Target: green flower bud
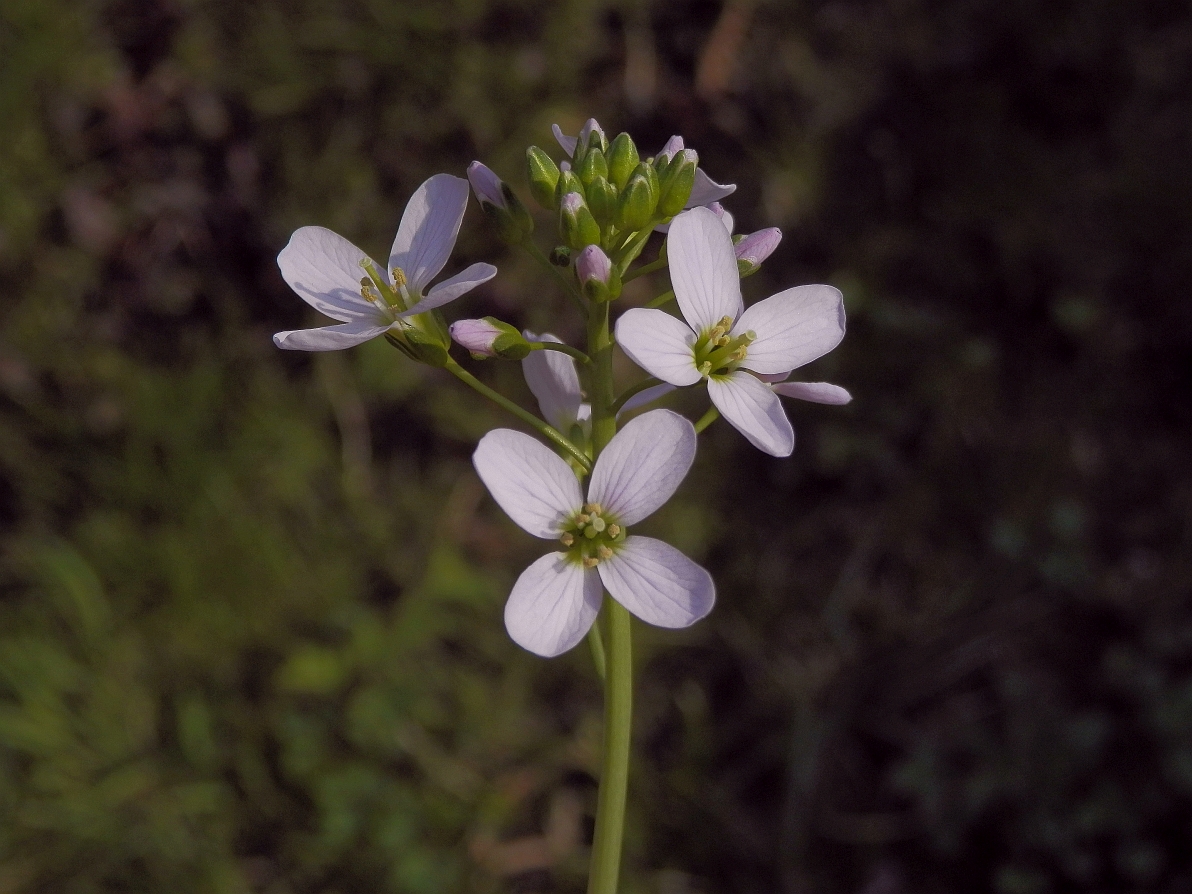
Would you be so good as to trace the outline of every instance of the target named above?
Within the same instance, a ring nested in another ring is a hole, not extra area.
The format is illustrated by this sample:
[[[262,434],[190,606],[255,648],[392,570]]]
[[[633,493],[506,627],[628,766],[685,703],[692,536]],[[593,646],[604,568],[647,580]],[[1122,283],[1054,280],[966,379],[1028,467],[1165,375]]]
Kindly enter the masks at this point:
[[[619,189],[623,189],[640,161],[638,150],[630,136],[626,133],[622,132],[611,142],[607,158],[608,169],[608,179]]]
[[[573,170],[569,168],[565,168],[560,175],[556,189],[556,201],[561,202],[563,197],[570,193],[577,193],[586,198],[586,191],[580,179]]]
[[[509,324],[490,316],[477,320],[471,319],[459,320],[451,325],[450,332],[452,339],[467,349],[474,358],[498,357],[511,360],[521,360],[531,352],[531,345],[516,328]]]
[[[568,246],[573,249],[580,249],[587,245],[600,243],[600,229],[582,195],[577,192],[570,192],[564,196],[560,204],[559,226],[561,235]]]
[[[527,171],[531,193],[538,204],[545,209],[552,211],[555,207],[556,188],[560,175],[560,170],[553,160],[541,149],[532,145],[527,151]]]
[[[564,268],[569,267],[571,262],[571,249],[563,245],[554,247],[549,256],[549,260],[553,265]]]
[[[468,167],[467,175],[482,210],[495,227],[502,240],[511,245],[520,245],[533,233],[534,225],[532,217],[508,184],[501,180],[489,169],[477,160]]]
[[[587,202],[595,220],[603,228],[613,221],[616,211],[619,198],[617,189],[606,179],[598,174],[588,186],[587,191]]]
[[[660,175],[660,195],[658,203],[658,214],[663,217],[671,217],[683,210],[690,196],[698,163],[698,156],[694,150],[684,149],[673,157],[670,163]]]
[[[653,217],[657,199],[657,192],[652,188],[648,177],[639,173],[635,173],[621,192],[614,217],[614,222],[618,229],[624,231],[637,231],[648,225]]]
[[[581,181],[585,187],[589,186],[595,177],[608,177],[608,166],[603,151],[598,147],[592,147],[584,156],[582,162],[577,166],[576,171]]]

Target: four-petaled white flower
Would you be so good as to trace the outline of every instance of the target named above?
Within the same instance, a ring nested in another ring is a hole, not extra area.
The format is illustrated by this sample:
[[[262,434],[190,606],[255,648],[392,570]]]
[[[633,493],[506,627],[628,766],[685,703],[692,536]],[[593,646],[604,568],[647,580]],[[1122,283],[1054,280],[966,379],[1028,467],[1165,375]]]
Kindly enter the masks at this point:
[[[735,184],[719,184],[712,180],[701,168],[697,168],[690,196],[684,207],[689,209],[694,207],[708,205],[732,194],[737,189]],[[565,135],[557,124],[552,125],[552,131],[558,143],[570,157],[574,156],[579,139],[587,140],[592,132],[598,132],[603,136],[604,132],[595,119],[589,119],[583,126],[578,136]],[[657,154],[668,159],[685,149],[683,138],[674,134]],[[665,224],[657,228],[664,232]]]
[[[744,309],[734,248],[722,221],[710,209],[696,208],[674,217],[668,240],[669,269],[676,298],[686,323],[658,309],[630,309],[616,322],[616,341],[633,361],[659,379],[681,388],[707,379],[710,399],[724,417],[758,448],[774,456],[788,456],[794,449],[794,432],[775,391],[758,377],[783,376],[832,350],[845,335],[843,299],[838,289],[825,285],[807,285],[786,290]]]
[[[495,276],[497,268],[487,263],[475,263],[458,274],[426,290],[429,283],[444,267],[454,246],[468,200],[469,188],[467,180],[446,174],[436,174],[418,187],[405,208],[390,254],[388,270],[380,269],[364,252],[339,235],[323,227],[309,226],[297,230],[277,258],[283,278],[309,305],[342,324],[320,328],[275,333],[275,345],[285,349],[323,351],[352,347],[391,330],[399,331],[410,325],[407,318],[438,308]]]
[[[573,470],[553,451],[525,433],[497,428],[482,438],[473,457],[474,466],[490,493],[515,523],[534,536],[562,541],[564,551],[549,553],[531,564],[516,581],[505,609],[506,628],[516,643],[537,654],[549,658],[573,648],[587,633],[599,612],[603,589],[633,614],[650,624],[670,628],[686,627],[708,614],[714,604],[715,592],[711,575],[672,546],[656,539],[626,533],[628,527],[645,519],[669,499],[688,472],[696,452],[696,434],[690,421],[668,410],[653,410],[627,423],[612,439],[594,464],[585,499]]]

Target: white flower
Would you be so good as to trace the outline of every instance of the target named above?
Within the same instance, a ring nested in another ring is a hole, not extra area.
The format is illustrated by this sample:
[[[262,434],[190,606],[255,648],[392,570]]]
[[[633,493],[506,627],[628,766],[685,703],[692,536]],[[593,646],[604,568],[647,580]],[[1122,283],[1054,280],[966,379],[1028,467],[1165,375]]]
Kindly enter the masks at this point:
[[[707,379],[710,399],[728,421],[759,449],[774,456],[788,456],[794,449],[794,432],[774,391],[757,376],[784,375],[824,355],[840,342],[846,329],[841,292],[828,285],[807,285],[786,290],[744,309],[734,248],[722,221],[709,209],[697,208],[678,215],[672,223],[668,244],[670,274],[676,298],[686,323],[657,309],[631,309],[616,322],[616,340],[633,361],[659,379],[681,388]]]
[[[379,268],[364,252],[336,233],[314,225],[298,229],[277,258],[283,278],[309,305],[342,325],[275,333],[274,344],[283,349],[318,351],[335,350],[357,345],[390,330],[399,331],[410,325],[406,319],[448,303],[496,275],[496,268],[486,263],[473,264],[462,272],[426,290],[429,283],[444,267],[454,246],[468,200],[468,181],[446,174],[436,174],[416,189],[405,210],[391,250],[388,270]]]
[[[586,450],[590,432],[591,407],[584,399],[575,359],[561,352],[550,350],[534,350],[521,361],[525,380],[538,403],[543,417],[547,422],[570,439],[582,450]],[[618,416],[640,408],[674,390],[674,386],[663,383],[646,389],[632,396],[619,410]],[[549,333],[538,335],[526,329],[523,334],[528,341],[561,343],[560,339]]]
[[[726,197],[735,191],[736,184],[727,185],[716,183],[701,168],[697,168],[694,182],[689,199],[684,207],[689,208],[708,205]],[[578,136],[566,136],[557,124],[552,125],[552,131],[558,143],[570,157],[574,157],[577,144],[580,139],[587,141],[591,133],[597,132],[604,136],[603,130],[595,119],[589,119],[583,126]],[[657,155],[668,159],[685,148],[683,138],[675,134],[668,141]]]
[[[557,454],[529,435],[506,429],[493,430],[482,438],[473,457],[474,467],[496,501],[517,525],[536,537],[560,540],[566,550],[547,554],[530,565],[516,581],[504,611],[507,630],[516,643],[540,656],[551,657],[571,649],[585,636],[599,612],[603,588],[626,609],[649,624],[670,628],[686,627],[708,614],[714,603],[716,590],[709,574],[675,548],[659,540],[627,533],[627,528],[645,519],[667,501],[685,476],[696,454],[696,434],[690,422],[669,410],[653,410],[629,422],[609,443],[593,467],[586,500],[574,472]]]

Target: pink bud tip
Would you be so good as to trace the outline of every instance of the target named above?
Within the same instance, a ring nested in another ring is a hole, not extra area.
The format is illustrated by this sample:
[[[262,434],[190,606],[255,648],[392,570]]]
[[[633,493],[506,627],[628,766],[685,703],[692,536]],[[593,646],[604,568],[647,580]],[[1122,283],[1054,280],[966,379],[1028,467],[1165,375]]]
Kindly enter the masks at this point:
[[[594,280],[607,285],[611,277],[612,269],[611,261],[605,252],[597,244],[590,244],[578,253],[575,262],[577,275],[581,283]]]
[[[467,170],[467,176],[473,190],[479,200],[496,206],[500,208],[505,208],[506,204],[502,191],[502,182],[493,171],[479,161],[472,161]]]
[[[755,266],[759,265],[772,254],[783,237],[779,228],[768,228],[748,235],[734,246],[736,258]]]
[[[501,330],[485,320],[479,319],[463,319],[452,323],[449,327],[449,332],[452,339],[472,353],[490,357],[496,356],[493,350],[495,339],[501,334]]]

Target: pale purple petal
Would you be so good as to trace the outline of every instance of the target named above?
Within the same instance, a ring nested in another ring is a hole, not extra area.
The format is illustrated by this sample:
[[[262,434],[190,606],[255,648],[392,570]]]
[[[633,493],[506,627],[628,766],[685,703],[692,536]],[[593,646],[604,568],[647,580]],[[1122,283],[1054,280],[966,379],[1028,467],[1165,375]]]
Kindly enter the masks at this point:
[[[683,138],[679,135],[672,135],[658,153],[658,157],[664,158],[669,161],[676,153],[682,151],[685,147]]]
[[[837,289],[826,285],[806,285],[786,290],[749,307],[737,322],[731,333],[735,336],[751,330],[758,336],[750,346],[742,367],[761,373],[771,374],[790,371],[817,359],[838,345],[845,335],[845,318],[842,294]]]
[[[694,330],[700,333],[726,317],[733,321],[741,314],[743,306],[740,288],[740,281],[731,239],[717,215],[706,208],[695,208],[677,215],[672,221],[667,243],[671,279],[676,298],[684,317]]]
[[[467,180],[447,174],[436,174],[420,185],[408,202],[391,249],[390,268],[399,268],[403,270],[412,291],[422,294],[428,284],[443,268],[453,249],[468,201],[469,185]]]
[[[372,262],[365,253],[343,237],[323,227],[307,226],[294,232],[285,248],[279,253],[277,261],[283,278],[302,299],[321,313],[342,322],[371,317],[376,313],[375,307],[361,296],[361,279],[367,275],[360,261]]]
[[[595,118],[589,118],[581,128],[578,136],[577,141],[582,141],[586,146],[589,141],[590,137],[593,132],[599,133],[602,139],[606,141],[603,130]]]
[[[301,330],[277,332],[273,337],[276,347],[289,350],[322,351],[339,350],[355,346],[386,332],[390,324],[377,314],[376,318],[356,320],[335,326]]]
[[[835,405],[843,405],[852,401],[851,394],[845,389],[839,386],[824,382],[784,382],[773,385],[772,389],[778,394],[784,396],[822,404]]]
[[[520,646],[542,657],[553,657],[571,649],[587,634],[599,611],[602,599],[602,585],[598,573],[568,560],[565,553],[551,553],[540,558],[523,571],[516,582],[505,607],[505,624],[510,637]]]
[[[623,415],[645,406],[675,390],[675,386],[668,383],[663,383],[645,389],[634,395],[623,404],[617,414],[618,420]]]
[[[497,272],[497,268],[488,263],[474,263],[463,271],[435,285],[426,293],[425,297],[408,310],[398,314],[401,318],[425,312],[449,303],[479,285],[493,278]]]
[[[578,138],[570,136],[564,135],[560,127],[556,124],[552,124],[552,131],[557,141],[567,154],[569,156],[574,156]]]
[[[496,356],[493,347],[495,340],[503,333],[501,329],[484,319],[462,319],[454,322],[447,328],[452,339],[473,354],[491,357]]]
[[[710,613],[715,601],[715,586],[708,572],[669,544],[652,538],[631,535],[624,542],[616,555],[598,565],[600,576],[610,595],[641,620],[659,627],[672,628],[686,627]]]
[[[616,341],[631,360],[657,378],[676,386],[686,386],[698,382],[701,377],[695,365],[693,347],[697,337],[692,329],[680,320],[658,309],[635,308],[626,312],[618,319],[615,329]]]
[[[782,235],[780,228],[767,228],[753,233],[746,236],[734,246],[734,251],[737,258],[755,266],[759,265],[771,255],[781,241]]]
[[[695,457],[697,437],[693,425],[685,418],[669,410],[655,409],[631,420],[616,434],[598,458],[592,472],[588,493],[589,502],[600,504],[608,514],[624,525],[633,525],[647,517],[663,505],[673,494],[687,473]]]
[[[612,264],[610,259],[599,245],[591,244],[582,249],[575,258],[575,268],[577,277],[581,284],[593,280],[606,285],[610,282],[612,271]]]
[[[691,194],[685,207],[689,209],[701,206],[705,206],[722,199],[736,191],[736,184],[727,185],[716,183],[701,168],[697,168]]]
[[[537,400],[543,416],[552,426],[566,434],[579,419],[583,397],[582,390],[574,359],[558,351],[548,350],[534,350],[522,360],[523,374],[530,389]],[[526,330],[523,335],[530,341],[562,343],[560,339],[550,334],[536,335]]]
[[[494,205],[500,208],[506,208],[506,202],[502,191],[500,178],[484,164],[478,161],[472,161],[467,170],[468,180],[478,200]]]
[[[729,212],[718,202],[714,202],[704,207],[714,212],[720,219],[726,230],[731,236],[733,233],[735,222],[733,215]],[[668,233],[670,228],[670,223],[658,224],[655,228],[655,232]]]
[[[526,434],[508,429],[495,429],[481,439],[473,456],[473,463],[480,477],[496,501],[515,523],[532,535],[548,539],[558,537],[571,514],[579,510],[583,501],[579,483],[570,467],[548,447]]]
[[[770,387],[748,373],[739,370],[724,378],[711,378],[708,382],[709,396],[724,418],[739,431],[756,447],[764,452],[777,457],[790,456],[794,447],[794,432],[778,398]]]

